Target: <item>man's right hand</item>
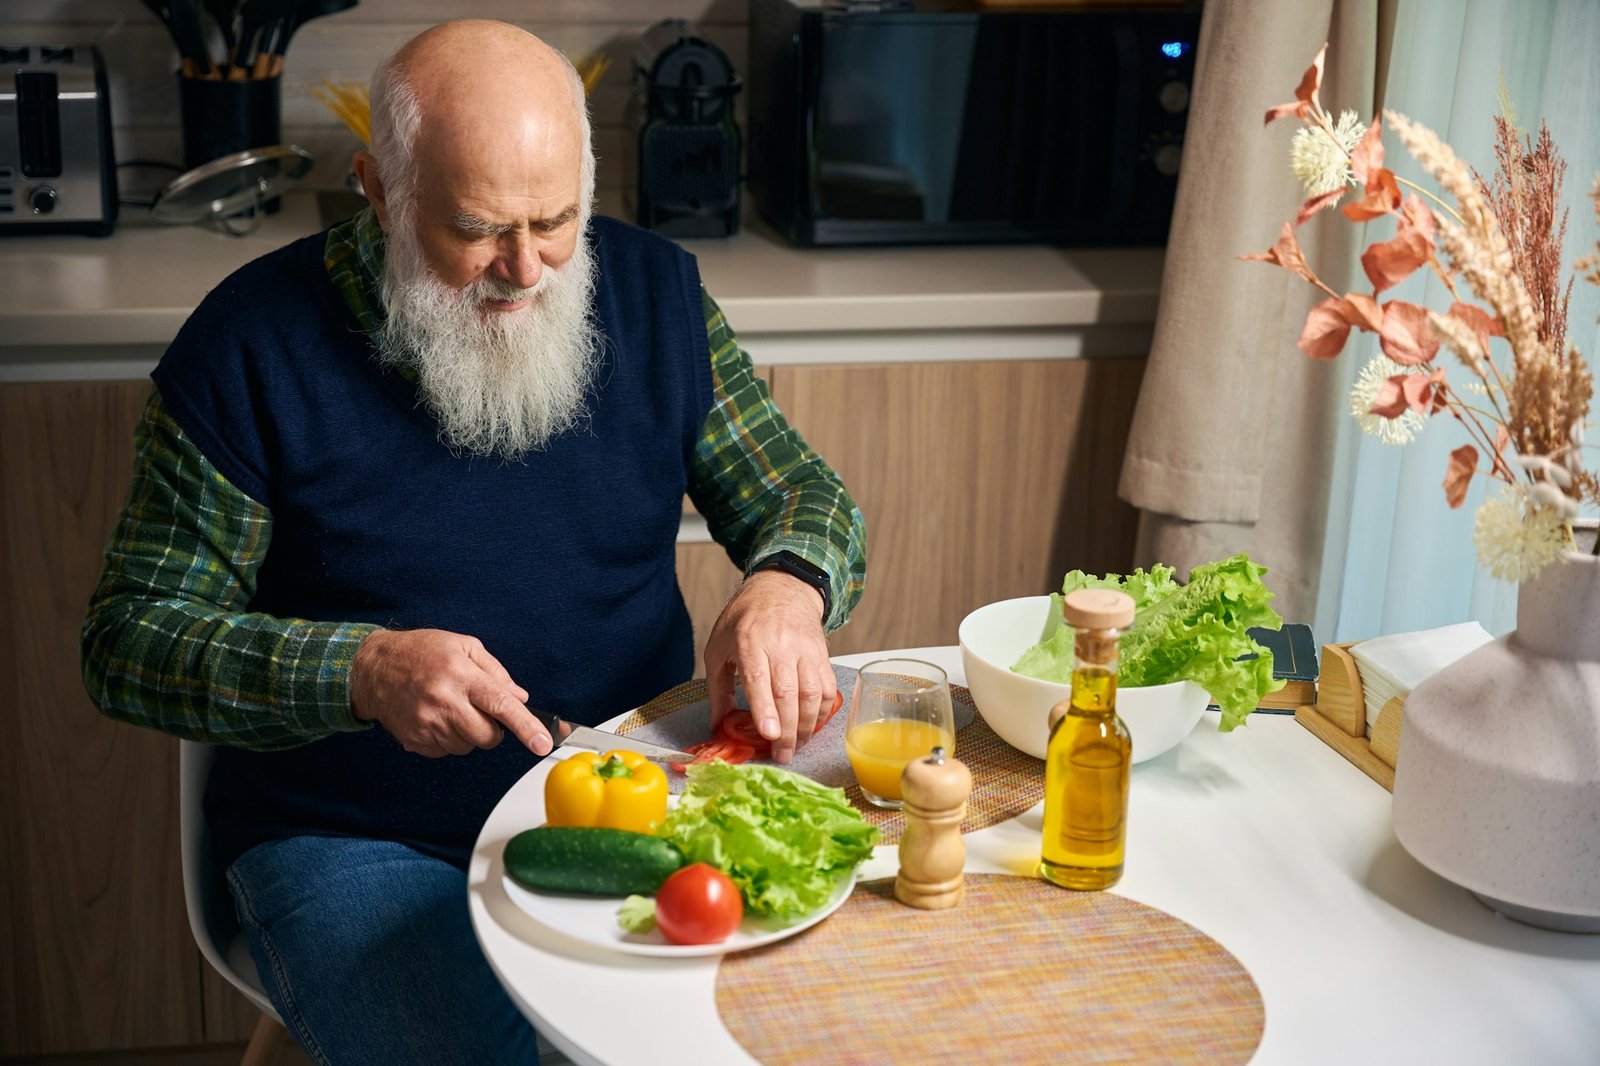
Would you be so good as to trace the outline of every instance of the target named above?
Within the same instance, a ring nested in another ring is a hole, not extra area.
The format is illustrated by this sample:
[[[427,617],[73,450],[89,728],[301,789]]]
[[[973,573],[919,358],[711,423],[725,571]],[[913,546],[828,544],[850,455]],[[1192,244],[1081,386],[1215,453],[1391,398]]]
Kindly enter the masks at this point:
[[[362,720],[375,720],[399,740],[405,750],[428,757],[466,754],[476,748],[495,748],[507,729],[535,754],[547,755],[554,746],[546,729],[525,707],[530,694],[514,682],[506,669],[473,637],[441,630],[377,631],[363,640],[352,663],[349,686],[352,711]]]

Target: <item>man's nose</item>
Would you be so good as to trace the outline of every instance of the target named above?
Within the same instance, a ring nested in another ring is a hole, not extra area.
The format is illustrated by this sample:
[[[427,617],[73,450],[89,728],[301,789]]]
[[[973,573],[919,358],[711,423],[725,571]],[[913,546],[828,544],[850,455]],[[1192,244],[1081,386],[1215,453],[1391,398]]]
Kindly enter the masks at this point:
[[[521,233],[508,234],[497,264],[500,276],[512,285],[525,289],[535,287],[542,273],[543,265],[539,252],[539,245],[530,235]]]

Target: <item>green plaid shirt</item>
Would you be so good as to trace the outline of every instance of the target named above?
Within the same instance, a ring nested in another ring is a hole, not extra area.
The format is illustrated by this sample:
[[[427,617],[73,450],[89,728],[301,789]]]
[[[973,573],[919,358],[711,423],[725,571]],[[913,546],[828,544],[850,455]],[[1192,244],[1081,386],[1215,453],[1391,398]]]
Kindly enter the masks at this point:
[[[135,464],[131,483],[82,632],[84,678],[91,698],[110,716],[187,738],[263,750],[292,747],[337,732],[369,727],[351,712],[347,679],[357,647],[375,626],[274,617],[247,611],[271,540],[272,513],[222,476],[165,410],[155,391],[135,432]],[[861,514],[835,473],[787,423],[713,300],[702,290],[715,396],[689,471],[689,495],[734,563],[741,567],[787,548],[830,574],[828,631],[843,624],[863,591],[866,531]],[[370,209],[329,232],[324,257],[330,276],[359,321],[370,333],[383,319],[376,289],[383,256],[383,233]]]

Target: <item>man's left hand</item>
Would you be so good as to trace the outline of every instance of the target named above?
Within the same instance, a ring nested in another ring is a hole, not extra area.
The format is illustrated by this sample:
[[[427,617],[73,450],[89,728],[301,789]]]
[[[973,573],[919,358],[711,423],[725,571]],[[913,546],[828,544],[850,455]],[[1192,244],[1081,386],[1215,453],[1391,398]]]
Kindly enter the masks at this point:
[[[713,730],[734,706],[735,683],[742,682],[754,722],[762,736],[771,740],[775,761],[789,763],[797,747],[809,739],[822,710],[831,704],[838,689],[823,630],[823,600],[818,590],[787,574],[768,570],[749,575],[719,616],[707,642],[704,655]]]

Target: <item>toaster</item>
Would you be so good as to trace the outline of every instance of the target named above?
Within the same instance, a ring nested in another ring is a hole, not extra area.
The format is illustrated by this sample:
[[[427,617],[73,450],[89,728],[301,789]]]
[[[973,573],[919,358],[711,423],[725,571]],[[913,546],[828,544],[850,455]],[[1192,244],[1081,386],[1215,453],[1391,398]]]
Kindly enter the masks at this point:
[[[87,44],[33,45],[0,43],[0,234],[15,235],[73,232],[104,236],[113,232],[119,204],[112,142],[109,96],[104,61],[96,48]]]

